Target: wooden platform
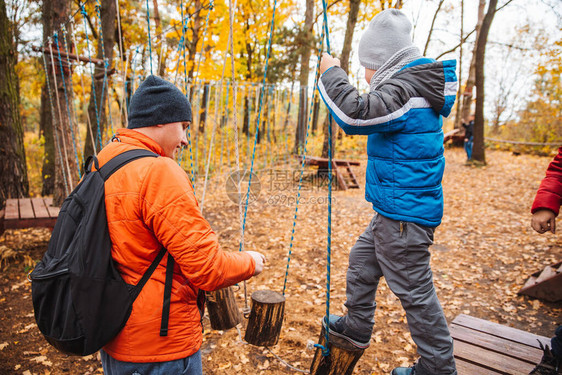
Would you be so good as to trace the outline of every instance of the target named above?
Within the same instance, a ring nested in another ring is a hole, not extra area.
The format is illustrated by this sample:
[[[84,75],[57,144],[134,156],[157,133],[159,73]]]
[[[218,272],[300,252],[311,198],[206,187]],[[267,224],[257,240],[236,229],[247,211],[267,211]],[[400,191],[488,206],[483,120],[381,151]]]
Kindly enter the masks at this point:
[[[59,208],[52,205],[52,198],[31,198],[7,199],[3,217],[1,217],[0,234],[6,229],[19,229],[33,227],[44,227],[53,228],[59,213]]]
[[[349,188],[358,188],[360,187],[358,183],[357,178],[351,168],[353,166],[359,166],[360,162],[356,161],[339,159],[332,159],[332,170],[336,178],[338,190],[346,190]],[[318,168],[327,170],[329,167],[329,159],[325,158],[311,156],[307,156],[303,159],[305,160],[305,165],[318,166]],[[299,154],[298,158],[302,163],[303,156]]]
[[[495,375],[499,374],[522,375],[527,375],[541,360],[543,353],[540,349],[538,339],[545,345],[550,345],[550,338],[540,336],[520,330],[466,315],[461,314],[454,319],[450,326],[451,334],[454,340],[454,354],[459,375]]]

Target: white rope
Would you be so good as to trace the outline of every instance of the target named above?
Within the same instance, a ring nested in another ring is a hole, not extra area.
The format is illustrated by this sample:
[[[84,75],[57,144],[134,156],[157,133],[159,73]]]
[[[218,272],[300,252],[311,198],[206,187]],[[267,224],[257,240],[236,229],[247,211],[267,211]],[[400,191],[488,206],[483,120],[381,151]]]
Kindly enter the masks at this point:
[[[217,122],[218,110],[219,90],[222,97],[222,80],[220,81],[221,85],[220,89],[215,89],[215,106],[213,127],[211,133],[208,151],[208,158],[207,162],[206,167],[202,197],[200,204],[201,212],[203,214],[204,205],[205,201],[206,189],[207,189],[208,181],[209,170],[213,148],[214,143],[214,139]]]
[[[118,34],[119,44],[119,48],[121,60],[120,64],[123,78],[123,93],[121,99],[120,123],[123,124],[123,115],[125,119],[125,127],[129,126],[128,125],[128,116],[127,111],[124,105],[126,98],[126,75],[128,59],[125,59],[126,63],[125,64],[125,68],[123,68],[123,62],[124,52],[122,42],[121,27],[120,12],[119,1],[115,0],[116,5],[117,21]],[[127,55],[128,58],[128,52]]]
[[[58,90],[58,85],[56,75],[56,70],[54,62],[52,46],[52,40],[49,44],[50,48],[50,54],[52,67],[53,71],[54,85],[54,89],[56,97],[57,105],[59,116],[59,123],[61,127],[60,131],[62,142],[64,154],[64,161],[62,171],[63,174],[68,173],[68,183],[70,186],[70,191],[74,190],[73,187],[73,183],[69,164],[68,160],[66,144],[65,137],[63,131],[63,121]],[[70,193],[67,185],[65,183],[65,189],[66,195],[69,195]],[[66,171],[64,171],[64,164],[66,164]],[[53,124],[55,129],[57,128],[56,124]],[[56,138],[56,129],[54,135]],[[61,74],[65,74],[62,71]]]

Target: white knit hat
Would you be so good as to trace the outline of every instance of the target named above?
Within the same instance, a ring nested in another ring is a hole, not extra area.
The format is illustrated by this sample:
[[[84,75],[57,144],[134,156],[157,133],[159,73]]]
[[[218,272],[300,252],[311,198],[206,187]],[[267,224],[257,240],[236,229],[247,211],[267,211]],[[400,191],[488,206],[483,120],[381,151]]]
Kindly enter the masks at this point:
[[[397,9],[387,9],[376,15],[371,21],[361,38],[358,48],[358,53],[360,64],[366,68],[377,70],[391,57],[397,52],[413,45],[410,34],[412,29],[412,25],[405,14],[401,11]]]

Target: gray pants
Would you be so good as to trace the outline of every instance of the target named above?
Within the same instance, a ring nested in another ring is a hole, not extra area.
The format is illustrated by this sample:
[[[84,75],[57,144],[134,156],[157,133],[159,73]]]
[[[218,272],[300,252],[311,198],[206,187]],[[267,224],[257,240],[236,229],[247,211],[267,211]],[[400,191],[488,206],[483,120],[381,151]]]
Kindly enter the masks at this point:
[[[346,321],[350,328],[362,332],[369,332],[373,329],[376,304],[375,297],[380,277],[384,277],[389,287],[400,300],[405,311],[411,335],[418,348],[419,359],[416,365],[416,375],[457,374],[453,354],[453,344],[442,309],[434,288],[428,248],[432,243],[434,229],[409,222],[399,222],[375,213],[374,218],[352,248],[349,258],[349,267],[347,273],[346,306],[348,310]]]

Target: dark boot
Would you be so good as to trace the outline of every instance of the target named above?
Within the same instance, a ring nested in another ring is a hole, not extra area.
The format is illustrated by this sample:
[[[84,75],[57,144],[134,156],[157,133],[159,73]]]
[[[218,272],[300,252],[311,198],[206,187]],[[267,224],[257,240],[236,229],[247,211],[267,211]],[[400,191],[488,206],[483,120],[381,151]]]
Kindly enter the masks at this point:
[[[539,342],[540,346],[543,351],[543,356],[540,362],[528,375],[557,375],[562,374],[562,361],[556,358],[552,353],[548,345],[544,346]]]

